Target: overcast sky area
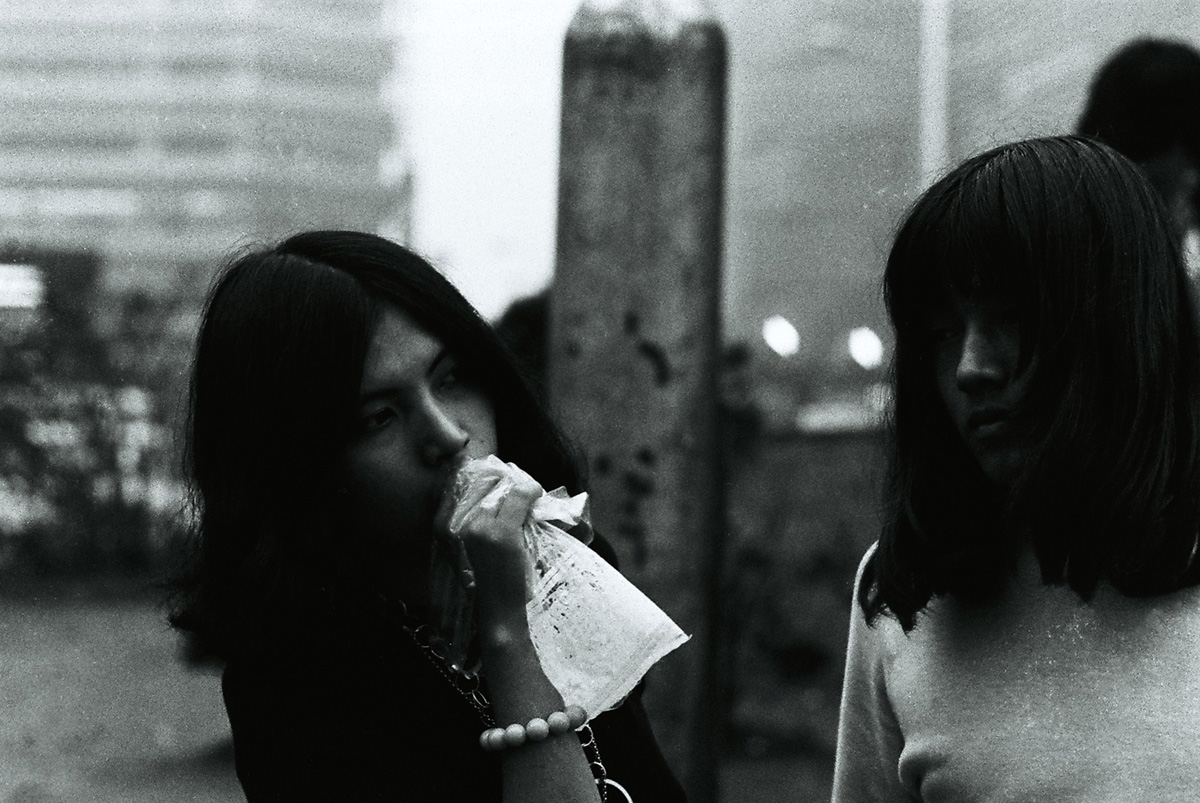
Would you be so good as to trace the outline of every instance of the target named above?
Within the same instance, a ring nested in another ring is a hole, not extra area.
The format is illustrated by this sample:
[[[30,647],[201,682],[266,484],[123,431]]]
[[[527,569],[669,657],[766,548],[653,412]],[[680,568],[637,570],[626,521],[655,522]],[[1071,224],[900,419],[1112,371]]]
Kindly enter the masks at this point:
[[[404,0],[394,19],[400,41],[398,80],[393,90],[401,109],[400,122],[414,173],[413,244],[443,269],[485,316],[495,318],[514,299],[539,291],[550,281],[553,263],[562,49],[563,37],[580,0],[518,0],[501,3],[481,3],[476,0]]]

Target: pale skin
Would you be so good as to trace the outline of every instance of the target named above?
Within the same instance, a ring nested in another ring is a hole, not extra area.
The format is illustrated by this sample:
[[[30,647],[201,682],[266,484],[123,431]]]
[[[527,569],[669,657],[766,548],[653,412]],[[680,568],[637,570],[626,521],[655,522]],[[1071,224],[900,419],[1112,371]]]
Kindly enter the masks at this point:
[[[428,538],[399,544],[399,532],[444,532],[453,502],[446,490],[452,471],[464,459],[485,456],[496,451],[495,417],[490,400],[463,375],[443,345],[397,308],[387,307],[373,334],[364,367],[360,401],[360,433],[348,449],[346,482],[361,532],[410,570],[396,573],[393,590],[418,611],[427,603]],[[475,574],[479,642],[495,720],[501,727],[562,711],[566,704],[541,669],[528,629],[522,527],[542,489],[535,482],[524,480],[495,502],[479,498],[458,500],[461,522],[455,536],[461,539]],[[588,763],[574,733],[502,751],[504,803],[592,802],[599,798]]]

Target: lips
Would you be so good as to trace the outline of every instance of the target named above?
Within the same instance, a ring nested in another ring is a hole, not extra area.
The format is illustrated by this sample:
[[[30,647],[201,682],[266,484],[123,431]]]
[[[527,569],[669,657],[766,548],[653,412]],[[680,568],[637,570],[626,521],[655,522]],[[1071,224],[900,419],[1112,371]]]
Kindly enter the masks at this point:
[[[972,411],[968,416],[966,422],[967,432],[980,433],[997,430],[1010,418],[1010,412],[1007,408],[995,407],[984,407]]]

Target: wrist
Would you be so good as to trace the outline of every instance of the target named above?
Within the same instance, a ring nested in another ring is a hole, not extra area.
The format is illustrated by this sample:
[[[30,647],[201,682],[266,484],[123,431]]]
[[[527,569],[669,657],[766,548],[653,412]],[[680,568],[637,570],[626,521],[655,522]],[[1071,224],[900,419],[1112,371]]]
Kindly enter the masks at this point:
[[[523,608],[517,616],[502,616],[496,617],[480,615],[479,637],[481,646],[486,652],[513,652],[533,648],[532,640]]]

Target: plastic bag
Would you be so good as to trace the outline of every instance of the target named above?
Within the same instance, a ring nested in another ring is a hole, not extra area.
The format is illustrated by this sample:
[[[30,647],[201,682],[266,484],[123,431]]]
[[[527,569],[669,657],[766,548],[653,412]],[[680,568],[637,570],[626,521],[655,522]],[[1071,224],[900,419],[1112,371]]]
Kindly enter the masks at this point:
[[[523,529],[527,557],[527,615],[531,636],[543,670],[567,704],[581,705],[592,717],[619,704],[656,662],[689,638],[662,610],[602,558],[566,530],[581,532],[590,540],[586,493],[571,497],[561,487],[536,499]],[[455,491],[459,499],[506,493],[520,477],[529,477],[518,467],[491,456],[466,462],[457,475]],[[465,645],[473,636],[466,623],[473,611],[465,551],[453,557],[458,567],[457,584],[470,603],[442,606],[459,632],[452,639],[452,655],[465,654]],[[451,538],[442,550],[461,550],[461,543]]]

